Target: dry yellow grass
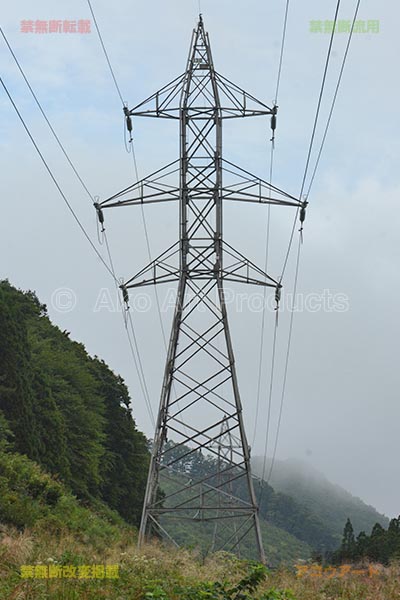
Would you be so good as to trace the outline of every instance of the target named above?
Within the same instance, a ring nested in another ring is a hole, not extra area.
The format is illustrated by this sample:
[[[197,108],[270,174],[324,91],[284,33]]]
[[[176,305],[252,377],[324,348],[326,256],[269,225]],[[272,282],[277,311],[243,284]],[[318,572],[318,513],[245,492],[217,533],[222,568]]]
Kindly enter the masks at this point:
[[[107,547],[100,549],[67,533],[55,536],[48,532],[29,530],[21,533],[12,528],[1,528],[0,533],[0,600],[92,600],[97,599],[124,600],[139,600],[146,598],[147,585],[161,585],[167,595],[152,596],[169,600],[186,600],[181,591],[179,596],[173,590],[193,586],[202,582],[229,581],[234,583],[240,580],[249,568],[245,563],[225,554],[214,555],[204,560],[195,552],[182,549],[167,548],[157,543],[148,545],[139,552],[136,546],[136,540],[128,530],[122,533],[120,539]],[[307,574],[297,577],[295,571],[286,569],[270,572],[265,582],[261,584],[257,598],[272,588],[279,590],[292,590],[295,600],[400,600],[400,563],[387,568],[377,567],[372,575],[348,573],[344,575],[323,572],[319,574]],[[81,564],[119,564],[120,576],[117,581],[76,581],[72,580],[50,581],[25,581],[20,578],[20,565],[66,563],[74,561]]]

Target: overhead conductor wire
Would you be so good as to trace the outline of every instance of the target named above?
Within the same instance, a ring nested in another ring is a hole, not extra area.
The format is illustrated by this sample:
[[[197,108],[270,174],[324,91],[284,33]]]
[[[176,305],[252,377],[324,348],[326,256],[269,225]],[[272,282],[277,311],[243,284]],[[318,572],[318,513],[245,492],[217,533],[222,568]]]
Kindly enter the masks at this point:
[[[98,23],[90,0],[86,0],[88,5],[93,19],[100,43],[107,63],[118,95],[122,105],[124,108],[125,103],[119,86],[107,51],[104,43]],[[137,348],[136,336],[134,330],[133,322],[131,312],[130,314],[128,305],[126,308],[126,317],[124,317],[124,321],[126,329],[130,325],[136,348]],[[130,140],[132,143],[131,147],[136,173],[137,174],[136,158],[133,144],[133,140]],[[151,407],[147,385],[144,376],[143,367],[141,366],[143,374],[144,386],[146,390],[148,399],[148,403]],[[153,426],[155,426],[155,417],[151,408],[152,421]],[[142,365],[139,353],[137,349],[138,355],[138,361],[140,365]],[[107,239],[106,241],[108,252],[110,251]]]
[[[123,99],[121,91],[119,86],[106,49],[94,12],[91,2],[87,0],[88,5],[93,18],[100,42],[113,80],[119,97],[121,101],[123,108],[125,108],[126,104]],[[164,346],[166,352],[168,346],[163,322],[162,318],[161,309],[157,287],[155,284],[154,289],[159,320]],[[141,213],[145,237],[149,262],[152,263],[152,255],[150,242],[144,207],[142,202],[141,207]],[[135,150],[132,135],[130,140],[132,157],[136,179],[137,183],[139,181],[139,177]],[[129,320],[132,324],[132,319],[129,313]],[[176,397],[176,391],[173,383],[173,389]],[[127,150],[129,152],[128,147]]]
[[[277,429],[271,463],[267,479],[267,483],[270,481],[275,463],[283,410],[286,388],[292,336],[293,332],[293,323],[295,308],[295,300],[296,296],[301,252],[302,239],[299,235],[296,263],[293,293],[293,301],[290,320],[289,333],[285,361],[284,374],[281,395]],[[331,121],[347,58],[361,0],[357,0],[355,11],[353,16],[352,23],[344,54],[337,83],[323,136],[307,192],[307,200],[317,171]],[[302,188],[304,189],[305,178],[304,176]],[[336,17],[337,18],[338,7],[337,6]],[[334,33],[335,27],[334,25],[332,37]],[[264,471],[263,478],[266,475]]]
[[[108,266],[90,238],[54,177],[37,145],[16,106],[2,81],[3,86],[26,131],[46,168],[52,178],[68,207],[91,246],[113,279],[118,290],[119,282],[116,276],[105,230],[102,232],[105,238],[110,265]],[[79,181],[93,203],[95,199],[87,187],[74,164],[65,149],[59,137],[54,129],[34,91],[1,27],[0,30],[1,34],[20,72],[51,132]],[[136,358],[130,334],[128,330],[124,318],[125,327],[139,381],[145,400],[149,414],[153,424],[155,423],[154,416],[151,406],[143,369],[141,362],[135,333],[132,324],[132,333],[138,358]],[[120,299],[118,295],[119,303]]]
[[[266,295],[267,287],[263,288],[263,302],[262,319],[260,337],[260,346],[258,372],[257,387],[257,395],[253,434],[251,446],[254,446],[258,422],[261,391],[261,384],[263,361],[265,336],[266,306]],[[289,0],[286,3],[283,28],[278,70],[274,102],[274,107],[277,107],[279,90],[282,70],[284,50],[285,44],[287,27],[289,4]],[[268,404],[267,431],[269,431],[270,418],[272,398],[273,372],[273,366],[275,363],[275,355],[277,334],[276,330],[273,337],[272,362],[271,368],[270,387]],[[268,268],[270,233],[271,211],[271,205],[268,203],[267,212],[266,241],[265,248],[265,257],[264,272],[267,273]],[[275,126],[272,130],[270,161],[269,183],[272,187],[274,153],[275,147],[274,139],[275,133]],[[277,326],[277,318],[275,322],[275,331]],[[271,128],[273,123],[271,119]]]
[[[336,6],[332,32],[328,49],[317,106],[307,157],[299,198],[302,198],[313,145],[316,131],[326,79],[329,65],[337,19],[341,0],[338,0]],[[276,345],[276,335],[274,335],[269,394],[268,413],[263,458],[263,463],[261,479],[261,489],[259,503],[261,503],[264,487],[263,483],[265,479],[266,468],[271,414],[274,370],[275,365]],[[281,275],[279,281],[279,285],[281,285],[290,254],[299,212],[299,208],[297,208],[291,232],[288,246]],[[295,300],[293,296],[293,303],[291,313],[291,319],[289,327],[289,332],[287,356],[289,357],[291,345],[294,307]],[[298,259],[296,269],[294,286],[297,291],[297,286],[300,258],[300,246],[299,244]],[[284,374],[284,387],[286,387],[286,379]],[[275,325],[275,331],[277,327],[277,319]],[[301,238],[298,239],[300,244]]]
[[[23,118],[11,95],[2,78],[0,78],[0,81],[11,103],[23,126],[26,132],[37,152],[47,171],[54,183],[67,206],[85,237],[96,254],[109,273],[114,277],[113,273],[97,249],[78,217],[61,188],[57,180],[53,174],[44,157]]]
[[[338,0],[337,2],[333,24],[333,26],[327,53],[320,92],[318,100],[316,112],[307,157],[299,198],[301,199],[303,196],[304,189],[310,161],[313,146],[318,122],[327,75],[332,49],[333,41],[335,33],[338,14],[340,6],[341,0]],[[287,265],[293,241],[299,210],[299,207],[297,209],[293,225],[287,252],[285,258],[281,276],[280,279],[280,283],[282,281]]]
[[[307,157],[299,198],[302,199],[307,174],[313,145],[319,116],[326,79],[329,65],[337,19],[339,9],[341,0],[338,0],[336,6],[333,26],[329,44],[317,106]],[[281,284],[287,265],[293,241],[297,221],[299,212],[299,208],[297,208],[290,237],[289,243],[279,283]],[[292,335],[295,297],[293,295],[292,302],[291,317],[289,327],[289,332],[286,356],[288,365],[288,358],[290,354]],[[265,480],[269,434],[269,425],[266,434],[263,457],[262,480]],[[296,263],[296,267],[294,283],[294,288],[297,292],[297,287],[300,259],[301,237],[299,237],[298,259]],[[286,380],[287,376],[286,361],[285,362],[283,389],[286,389]],[[283,402],[281,397],[281,403],[280,414],[283,410]],[[263,487],[261,487],[260,504],[263,491]],[[273,474],[271,468],[269,473]]]

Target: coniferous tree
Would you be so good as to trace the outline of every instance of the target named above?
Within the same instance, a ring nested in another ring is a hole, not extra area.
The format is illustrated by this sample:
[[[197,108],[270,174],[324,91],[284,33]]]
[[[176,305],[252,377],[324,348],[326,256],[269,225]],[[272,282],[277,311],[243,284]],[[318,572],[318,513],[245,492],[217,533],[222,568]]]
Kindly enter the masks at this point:
[[[351,522],[349,518],[348,518],[344,528],[342,543],[341,547],[342,559],[352,561],[355,557],[356,546],[355,541],[354,530]]]
[[[368,537],[364,531],[361,531],[358,535],[356,539],[356,545],[355,558],[359,560],[363,559],[368,555],[368,551],[369,541]]]
[[[30,354],[28,344],[26,323],[24,307],[25,301],[18,296],[8,282],[2,282],[0,288],[0,407],[9,422],[14,435],[15,449],[33,458],[37,458],[35,423],[33,412],[34,397],[30,382]],[[35,309],[33,303],[31,311]]]
[[[114,374],[103,361],[95,360],[93,364],[93,368],[99,382],[99,389],[104,399],[105,409],[105,452],[102,458],[101,467],[101,473],[103,482],[100,489],[102,497],[111,507],[115,509],[129,522],[139,525],[141,514],[149,460],[149,453],[145,436],[137,429],[130,410],[130,400],[128,391],[122,379]]]
[[[57,473],[76,495],[85,500],[102,499],[129,521],[137,524],[140,517],[146,481],[149,456],[146,439],[137,429],[130,410],[130,398],[123,380],[112,372],[104,362],[89,357],[83,345],[74,342],[50,322],[46,309],[32,292],[25,293],[15,289],[7,282],[0,282],[0,451],[13,450],[24,453],[53,473]]]

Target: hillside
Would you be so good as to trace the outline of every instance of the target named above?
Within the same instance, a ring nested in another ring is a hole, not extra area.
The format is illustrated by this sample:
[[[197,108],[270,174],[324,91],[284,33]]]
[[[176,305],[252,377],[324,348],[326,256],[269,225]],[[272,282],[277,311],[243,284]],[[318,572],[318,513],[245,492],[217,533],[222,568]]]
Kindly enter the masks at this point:
[[[312,547],[305,542],[297,538],[286,531],[261,517],[260,523],[265,551],[268,565],[275,567],[279,565],[292,565],[298,561],[308,559],[312,552]],[[214,528],[214,522],[203,523],[188,522],[184,525],[180,524],[171,529],[175,540],[180,544],[190,548],[196,548],[206,555]],[[239,549],[241,557],[252,559],[257,559],[258,555],[253,537],[245,537],[240,544]],[[175,492],[181,487],[185,480],[178,475],[169,474],[168,479],[164,479],[162,485],[163,492],[171,493]],[[226,533],[229,538],[232,533],[231,526],[227,526]],[[187,496],[181,494],[182,502],[191,496],[188,492]],[[220,529],[225,530],[222,524]]]
[[[23,453],[50,474],[55,475],[77,499],[92,507],[99,501],[116,511],[127,522],[135,525],[139,523],[149,460],[147,442],[143,434],[137,430],[131,411],[131,400],[123,380],[112,372],[104,362],[88,355],[83,345],[71,340],[68,335],[50,322],[46,310],[34,293],[18,291],[5,281],[0,283],[0,447],[16,456]],[[266,547],[273,564],[308,557],[312,548],[305,540],[297,539],[271,522],[264,525]],[[36,509],[35,501],[26,496],[24,511],[17,510],[10,521],[21,527],[30,526]],[[0,519],[7,511],[4,498],[12,496],[16,490],[9,490],[0,501]],[[194,546],[200,540],[187,532],[181,542]],[[284,514],[278,511],[279,518],[284,521]],[[32,515],[29,514],[29,502],[32,508]]]
[[[0,450],[14,456],[25,455],[62,484],[68,492],[87,506],[107,506],[127,523],[138,526],[140,518],[149,460],[148,443],[145,437],[137,428],[131,412],[132,402],[122,378],[112,372],[104,362],[88,355],[83,345],[72,340],[49,320],[46,309],[33,292],[21,292],[4,280],[0,285]],[[346,518],[350,516],[356,528],[372,526],[381,517],[376,512],[342,492],[339,503],[329,486],[327,491],[315,484],[312,493],[307,482],[302,486],[294,471],[292,484],[289,476],[276,479],[276,489],[265,483],[256,483],[256,494],[260,496],[260,518],[268,561],[272,565],[308,558],[313,550],[333,550],[338,547]],[[31,525],[37,508],[36,500],[27,494],[21,506],[17,503],[14,513],[5,500],[17,492],[2,481],[3,493],[0,499],[0,520],[22,527]],[[195,468],[199,476],[212,459],[199,453],[191,464],[179,460],[175,466],[188,476],[196,476],[190,469]],[[202,546],[202,534],[191,525],[177,532],[178,541],[187,546]],[[254,548],[243,543],[243,557],[254,557]],[[239,486],[233,492],[240,497],[244,492]]]
[[[377,522],[384,527],[388,527],[389,519],[377,512],[375,508],[366,504],[360,499],[353,496],[347,491],[338,485],[332,483],[319,471],[297,460],[281,461],[277,460],[270,481],[271,485],[276,491],[290,496],[313,513],[316,517],[322,521],[335,539],[339,541],[342,536],[344,524],[349,517],[357,534],[361,531],[370,532],[374,526]],[[253,469],[256,474],[261,475],[263,458],[255,456],[252,460]]]
[[[0,433],[7,448],[27,456],[52,474],[56,474],[77,497],[85,501],[102,500],[129,522],[136,525],[140,518],[148,465],[148,451],[146,437],[137,430],[130,408],[130,398],[123,380],[112,372],[104,362],[87,354],[83,345],[69,339],[69,335],[52,324],[48,318],[46,309],[32,292],[22,293],[5,281],[0,283],[0,399]]]
[[[127,522],[138,525],[140,516],[148,465],[147,441],[142,433],[137,430],[131,411],[131,400],[123,380],[112,372],[104,362],[88,355],[83,345],[71,340],[68,335],[50,322],[46,310],[34,293],[18,291],[5,281],[0,283],[0,435],[9,450],[23,454],[35,461],[51,474],[56,475],[79,500],[91,503],[95,500],[100,500],[119,513]],[[276,502],[272,489],[265,489],[264,500],[273,509],[266,513],[267,521],[266,545],[273,563],[308,557],[314,543],[319,546],[324,535],[323,526],[311,535],[303,531],[304,515],[291,500]],[[300,537],[293,536],[280,525],[288,520],[299,523]],[[189,532],[186,543],[191,544]]]
[[[216,557],[202,567],[196,555],[171,548],[164,550],[155,543],[139,553],[136,547],[137,538],[136,531],[100,501],[90,508],[83,506],[62,483],[42,470],[36,463],[21,455],[0,450],[0,599],[21,598],[39,600],[61,598],[81,599],[116,598],[137,600],[145,598],[174,599],[187,600],[189,592],[192,599],[229,597],[217,594],[222,590],[222,580],[230,581],[229,587],[243,579],[243,591],[247,588],[246,576],[253,571],[251,565],[224,556]],[[255,573],[256,580],[262,581],[264,572]],[[40,576],[28,576],[32,567]],[[204,595],[207,590],[215,595]]]
[[[277,557],[284,562],[295,558],[296,552],[301,551],[296,558],[305,558],[304,553],[307,547],[309,552],[313,549],[323,552],[329,550],[333,550],[338,546],[340,541],[335,538],[322,520],[306,507],[287,494],[275,491],[268,483],[254,480],[255,493],[258,499],[260,518],[264,527],[266,545],[271,551],[271,539],[280,544],[267,556],[271,564],[276,564]],[[174,478],[177,482],[177,474],[188,479],[199,480],[211,473],[216,473],[218,469],[214,457],[205,455],[199,451],[189,454],[189,448],[179,445],[174,446],[171,440],[168,449],[169,460],[174,459]],[[238,479],[232,483],[234,495],[245,500],[247,489],[243,479]],[[170,493],[176,491],[171,482],[171,473],[161,483],[161,487]],[[189,528],[185,526],[184,530],[190,538],[194,537],[201,538],[201,531],[194,534],[193,525]],[[248,549],[250,557],[254,555],[254,549],[250,545]],[[293,545],[291,549],[286,542],[291,539]]]
[[[139,552],[136,546],[136,533],[133,527],[125,525],[118,515],[98,501],[96,509],[83,507],[64,485],[44,472],[36,463],[15,453],[0,451],[0,520],[0,598],[6,600],[99,600],[141,600],[148,599],[171,600],[316,600],[387,600],[398,597],[399,566],[395,564],[388,568],[370,567],[370,576],[336,570],[337,575],[332,578],[332,570],[325,572],[316,565],[308,573],[303,565],[300,578],[292,568],[270,571],[224,554],[214,555],[204,559],[194,552],[171,547],[165,548],[156,543],[148,545]],[[35,569],[35,577],[27,577],[30,568]],[[21,523],[29,523],[28,527],[21,528]]]

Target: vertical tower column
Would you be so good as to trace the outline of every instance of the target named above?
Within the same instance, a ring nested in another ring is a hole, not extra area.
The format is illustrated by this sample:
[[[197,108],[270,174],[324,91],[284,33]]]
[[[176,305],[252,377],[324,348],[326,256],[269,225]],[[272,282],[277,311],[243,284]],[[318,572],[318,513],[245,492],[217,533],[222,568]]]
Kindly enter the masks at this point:
[[[250,468],[250,450],[246,438],[233,349],[229,328],[224,283],[230,281],[275,288],[281,285],[223,240],[223,202],[238,201],[299,207],[301,203],[295,198],[222,158],[222,124],[224,119],[240,118],[276,114],[276,108],[270,108],[219,74],[214,68],[209,40],[201,17],[194,33],[186,69],[183,74],[131,110],[125,109],[126,116],[151,116],[178,120],[180,128],[180,159],[97,205],[97,209],[170,201],[179,201],[179,241],[123,285],[124,300],[128,299],[128,289],[170,281],[178,283],[176,303],[168,349],[139,536],[139,544],[152,535],[168,539],[177,545],[186,544],[201,546],[205,552],[211,549],[238,552],[239,546],[246,549],[247,556],[265,561],[257,505]],[[230,439],[236,441],[229,453],[221,456],[220,447]],[[179,172],[179,186],[171,186],[170,177]]]

